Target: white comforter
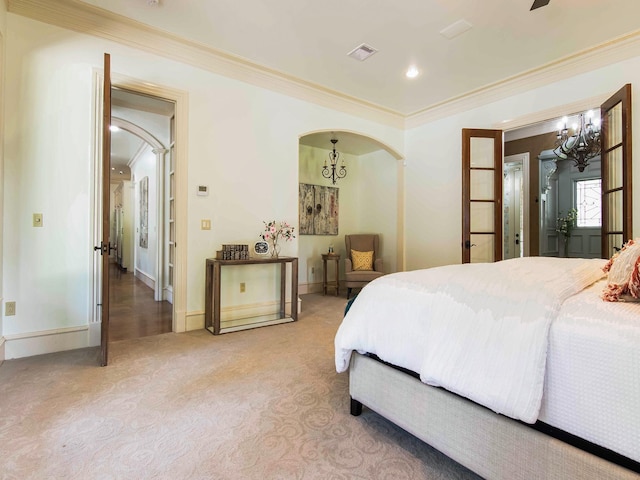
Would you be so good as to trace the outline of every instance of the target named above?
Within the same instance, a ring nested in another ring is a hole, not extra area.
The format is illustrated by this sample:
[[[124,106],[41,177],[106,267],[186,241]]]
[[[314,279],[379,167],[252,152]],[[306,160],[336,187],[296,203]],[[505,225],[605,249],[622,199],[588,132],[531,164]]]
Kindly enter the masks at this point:
[[[502,414],[531,423],[536,422],[541,404],[549,328],[563,301],[603,277],[604,259],[565,259],[538,257],[528,257],[493,263],[454,265],[387,275],[372,282],[363,289],[345,317],[335,337],[335,359],[337,372],[347,371],[352,350],[371,353],[390,363],[418,372],[423,382],[448,389]]]

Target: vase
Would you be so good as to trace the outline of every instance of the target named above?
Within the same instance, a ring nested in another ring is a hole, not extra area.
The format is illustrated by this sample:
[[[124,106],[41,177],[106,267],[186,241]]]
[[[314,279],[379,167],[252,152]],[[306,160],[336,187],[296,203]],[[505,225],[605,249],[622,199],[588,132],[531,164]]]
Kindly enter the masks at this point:
[[[564,246],[563,244],[564,252],[564,257],[567,258],[569,257],[569,241],[570,237],[565,237],[564,240]]]
[[[271,257],[274,258],[279,258],[280,246],[276,241],[274,241],[272,246],[271,253]]]

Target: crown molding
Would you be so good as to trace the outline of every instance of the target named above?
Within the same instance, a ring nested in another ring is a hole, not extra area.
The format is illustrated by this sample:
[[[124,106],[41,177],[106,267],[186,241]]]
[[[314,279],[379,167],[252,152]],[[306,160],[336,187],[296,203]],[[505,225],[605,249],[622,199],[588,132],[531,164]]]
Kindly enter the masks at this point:
[[[405,125],[407,129],[414,128],[432,121],[485,105],[518,94],[583,73],[635,57],[640,55],[640,30],[631,33],[551,62],[539,67],[485,86],[431,106],[407,116]]]
[[[535,68],[437,103],[408,115],[326,88],[322,86],[251,62],[245,59],[181,37],[77,0],[0,0],[6,2],[8,12],[77,32],[102,38],[153,54],[305,101],[400,129],[410,129],[539,87],[640,55],[640,30],[628,34]]]
[[[245,59],[178,36],[111,12],[76,0],[8,0],[8,12],[77,32],[102,38],[159,56],[202,69],[292,97],[398,128],[404,128],[404,116],[399,112],[334,91],[317,84],[253,63]]]

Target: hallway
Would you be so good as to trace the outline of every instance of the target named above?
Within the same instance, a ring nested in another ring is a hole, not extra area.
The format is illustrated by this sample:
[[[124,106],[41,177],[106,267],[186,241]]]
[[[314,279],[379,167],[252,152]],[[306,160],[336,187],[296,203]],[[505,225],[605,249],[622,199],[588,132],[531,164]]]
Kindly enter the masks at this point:
[[[131,272],[125,273],[121,272],[116,265],[112,263],[110,271],[110,309],[109,338],[110,342],[141,337],[156,335],[172,331],[172,306],[168,301],[156,302],[153,297],[153,290],[138,279]]]

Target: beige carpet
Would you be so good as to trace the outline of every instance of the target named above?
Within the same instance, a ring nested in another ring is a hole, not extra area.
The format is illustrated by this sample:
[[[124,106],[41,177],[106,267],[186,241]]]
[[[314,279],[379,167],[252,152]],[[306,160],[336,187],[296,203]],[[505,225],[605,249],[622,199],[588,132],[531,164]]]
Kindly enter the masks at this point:
[[[8,361],[0,366],[0,479],[332,479],[465,479],[478,477],[366,408],[360,418],[349,415],[348,374],[335,374],[332,341],[347,301],[343,298],[304,295],[299,322],[214,336],[205,331],[162,335],[111,343],[111,365],[97,367],[97,349],[87,349]]]

